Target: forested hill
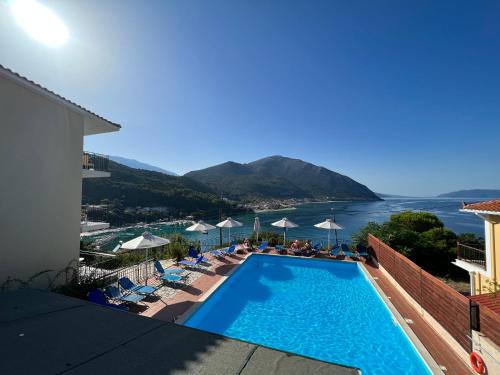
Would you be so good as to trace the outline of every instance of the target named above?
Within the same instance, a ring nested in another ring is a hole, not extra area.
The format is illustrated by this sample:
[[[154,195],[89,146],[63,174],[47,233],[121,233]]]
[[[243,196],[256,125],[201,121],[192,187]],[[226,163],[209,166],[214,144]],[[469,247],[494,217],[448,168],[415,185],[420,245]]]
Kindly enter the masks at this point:
[[[82,203],[98,204],[105,200],[119,200],[125,207],[168,207],[174,215],[181,213],[185,215],[196,213],[215,213],[221,208],[226,212],[230,212],[235,208],[221,198],[210,188],[189,178],[180,176],[171,176],[161,173],[128,167],[110,160],[108,165],[112,176],[108,178],[89,178],[83,179]]]
[[[245,200],[274,198],[276,199],[295,198],[367,200],[380,200],[380,198],[367,187],[348,177],[319,166],[301,160],[278,156],[272,156],[246,164],[228,162],[201,170],[190,172],[184,175],[206,185],[218,193],[233,199]]]

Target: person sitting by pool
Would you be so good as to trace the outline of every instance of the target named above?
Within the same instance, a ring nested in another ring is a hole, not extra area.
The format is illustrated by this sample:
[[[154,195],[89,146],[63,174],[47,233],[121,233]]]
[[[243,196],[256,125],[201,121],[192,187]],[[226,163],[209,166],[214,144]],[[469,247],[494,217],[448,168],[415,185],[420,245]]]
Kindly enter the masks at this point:
[[[293,254],[297,255],[301,253],[300,244],[298,240],[295,240],[292,244],[290,248],[290,249],[293,253]]]
[[[307,256],[311,254],[312,250],[311,240],[307,240],[303,247],[302,246],[301,253],[302,255],[306,255]]]
[[[248,238],[245,238],[242,244],[242,249],[248,252],[248,251],[252,251],[253,249]]]

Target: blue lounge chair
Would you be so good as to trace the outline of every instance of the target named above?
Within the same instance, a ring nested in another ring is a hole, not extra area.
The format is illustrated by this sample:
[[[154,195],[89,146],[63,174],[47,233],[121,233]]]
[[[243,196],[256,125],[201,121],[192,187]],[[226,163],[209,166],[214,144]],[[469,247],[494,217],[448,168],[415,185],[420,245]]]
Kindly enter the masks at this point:
[[[284,245],[275,245],[274,247],[276,251],[280,254],[286,254],[288,253]]]
[[[236,245],[232,245],[222,251],[223,254],[226,255],[230,255],[234,253],[235,253],[236,249]]]
[[[339,245],[334,245],[331,250],[330,253],[330,255],[334,256],[338,256],[340,252],[341,248]]]
[[[194,261],[187,260],[185,259],[178,262],[179,265],[182,265],[188,267],[194,268],[199,267],[201,262],[202,262],[203,256],[200,256]]]
[[[314,245],[312,249],[312,253],[315,254],[319,254],[321,249],[321,245],[322,244],[318,243]]]
[[[356,246],[356,250],[359,256],[368,257],[369,255],[366,248],[361,244],[359,244]]]
[[[181,275],[185,273],[185,270],[183,269],[167,269],[165,270],[159,261],[155,261],[154,264],[155,267],[159,275],[159,277],[161,277],[165,275]]]
[[[212,256],[213,256],[217,258],[222,258],[224,255],[221,250],[220,250],[216,249],[218,250],[213,250],[210,252]]]
[[[156,291],[155,287],[144,285],[139,285],[135,284],[127,277],[123,277],[118,280],[118,283],[125,291],[130,292],[134,292],[139,294],[150,295],[154,294]]]
[[[109,303],[107,300],[106,296],[101,290],[97,289],[90,291],[88,295],[88,300],[93,303],[108,307],[122,311],[127,311],[130,309],[127,307]]]
[[[267,249],[268,245],[268,241],[265,241],[261,243],[262,244],[257,247],[257,250],[262,252],[263,251]]]
[[[188,256],[194,259],[195,260],[200,256],[204,259],[200,260],[203,262],[208,262],[208,258],[207,258],[202,255],[199,255],[197,250],[194,247],[190,246],[188,250]]]
[[[341,247],[341,249],[345,256],[352,257],[350,258],[355,258],[357,257],[355,253],[351,252],[347,244],[342,244]]]
[[[145,296],[134,293],[124,294],[120,291],[118,287],[114,286],[109,286],[105,288],[105,293],[110,299],[126,303],[137,303],[141,301],[145,298]]]

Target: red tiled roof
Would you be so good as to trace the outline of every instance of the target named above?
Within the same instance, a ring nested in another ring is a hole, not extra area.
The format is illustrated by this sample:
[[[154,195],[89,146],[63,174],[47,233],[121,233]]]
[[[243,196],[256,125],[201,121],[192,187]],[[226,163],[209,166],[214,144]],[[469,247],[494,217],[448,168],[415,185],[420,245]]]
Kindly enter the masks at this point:
[[[475,203],[469,204],[465,204],[463,208],[465,210],[478,211],[493,212],[500,213],[500,200],[492,200],[490,201],[486,201]]]
[[[121,125],[110,121],[83,107],[56,93],[25,77],[0,64],[0,74],[2,70],[9,75],[14,76],[18,79],[22,80],[27,84],[33,86],[37,89],[44,91],[47,95],[51,96],[55,96],[57,99],[61,100],[67,104],[67,105],[76,107],[81,110],[106,122],[119,128],[121,128]]]
[[[500,293],[496,292],[498,293],[484,294],[472,296],[468,297],[472,300],[476,302],[481,306],[485,306],[497,314],[500,315]]]

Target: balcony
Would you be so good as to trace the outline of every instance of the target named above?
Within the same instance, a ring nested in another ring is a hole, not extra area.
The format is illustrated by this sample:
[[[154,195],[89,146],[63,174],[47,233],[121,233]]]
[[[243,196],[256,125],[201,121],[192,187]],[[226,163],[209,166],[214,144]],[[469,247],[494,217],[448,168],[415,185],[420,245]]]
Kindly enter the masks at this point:
[[[85,178],[89,178],[110,177],[109,166],[109,156],[88,152],[83,152],[82,177]]]
[[[475,248],[461,243],[457,243],[457,259],[455,263],[458,266],[470,272],[473,271],[486,271],[486,255],[485,250]]]

